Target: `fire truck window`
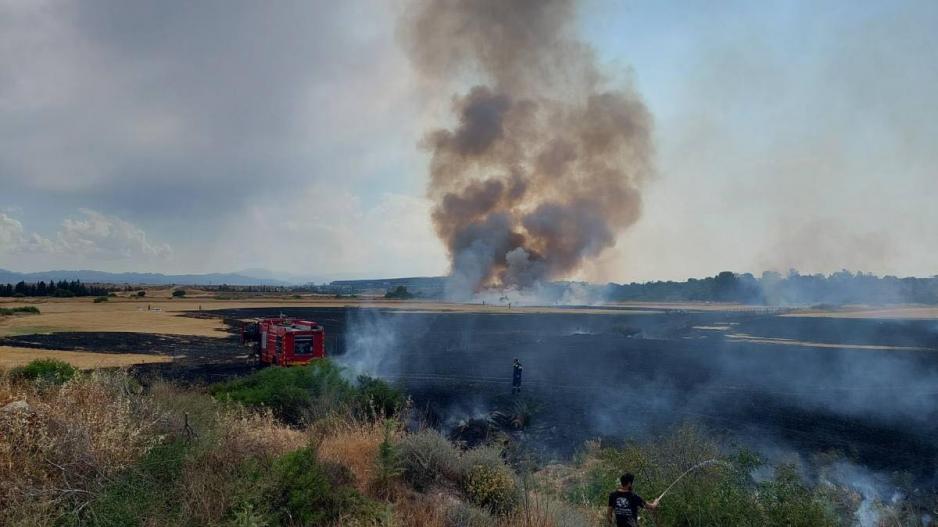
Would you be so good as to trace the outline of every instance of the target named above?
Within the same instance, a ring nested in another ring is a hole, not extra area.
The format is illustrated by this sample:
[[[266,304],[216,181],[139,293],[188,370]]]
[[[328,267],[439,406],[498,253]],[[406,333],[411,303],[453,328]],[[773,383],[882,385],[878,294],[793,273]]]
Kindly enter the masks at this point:
[[[312,352],[312,341],[296,341],[294,348],[294,353],[299,354],[308,354]]]

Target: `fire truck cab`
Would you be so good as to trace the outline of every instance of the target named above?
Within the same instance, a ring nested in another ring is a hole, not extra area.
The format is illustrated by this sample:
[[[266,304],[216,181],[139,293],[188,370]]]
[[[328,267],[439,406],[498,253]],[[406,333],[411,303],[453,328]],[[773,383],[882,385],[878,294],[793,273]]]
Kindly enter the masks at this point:
[[[314,360],[325,357],[325,333],[323,327],[315,322],[292,318],[270,318],[247,323],[242,328],[242,343],[254,342],[256,355],[260,364],[281,366],[304,365]]]

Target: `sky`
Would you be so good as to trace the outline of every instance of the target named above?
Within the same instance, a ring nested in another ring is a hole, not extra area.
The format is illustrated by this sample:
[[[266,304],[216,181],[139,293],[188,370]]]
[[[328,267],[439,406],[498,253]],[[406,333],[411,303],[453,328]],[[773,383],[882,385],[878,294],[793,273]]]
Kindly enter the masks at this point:
[[[406,0],[294,1],[140,1],[0,0],[0,268],[22,271],[75,268],[174,273],[224,272],[255,268],[320,279],[446,274],[447,254],[430,225],[431,202],[426,198],[428,153],[417,146],[427,130],[446,124],[453,93],[426,85],[416,76],[401,45],[397,22]],[[929,276],[938,274],[938,88],[938,4],[934,2],[743,2],[582,0],[574,22],[581,38],[593,47],[606,75],[631,81],[654,117],[655,177],[643,188],[641,219],[618,235],[616,246],[569,278],[623,282],[713,275],[723,270],[831,272],[846,268],[881,274]]]

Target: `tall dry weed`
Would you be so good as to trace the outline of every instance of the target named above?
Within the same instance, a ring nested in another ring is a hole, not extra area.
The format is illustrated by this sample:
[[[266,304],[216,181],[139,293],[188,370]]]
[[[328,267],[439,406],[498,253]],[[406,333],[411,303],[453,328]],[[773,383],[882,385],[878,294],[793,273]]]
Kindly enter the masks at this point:
[[[578,527],[586,525],[600,525],[603,521],[603,512],[593,507],[577,507],[557,497],[537,492],[529,492],[516,512],[499,522],[503,525],[522,525],[530,527]]]
[[[70,512],[80,509],[93,499],[107,479],[132,465],[158,441],[153,431],[161,416],[134,389],[135,385],[124,372],[95,372],[77,376],[60,387],[46,386],[34,383],[14,383],[4,379],[2,389],[5,396],[26,403],[20,409],[0,412],[0,523],[23,514],[26,510]]]
[[[355,477],[355,487],[362,492],[368,492],[376,475],[376,460],[379,447],[384,439],[386,425],[384,420],[369,421],[347,420],[336,420],[318,429],[319,440],[317,449],[319,460],[340,464],[348,468]],[[392,439],[396,441],[401,438],[402,433],[398,426],[393,428]]]
[[[446,527],[446,503],[453,498],[442,494],[426,495],[414,493],[407,495],[402,494],[394,506],[394,520],[393,525],[400,527]]]

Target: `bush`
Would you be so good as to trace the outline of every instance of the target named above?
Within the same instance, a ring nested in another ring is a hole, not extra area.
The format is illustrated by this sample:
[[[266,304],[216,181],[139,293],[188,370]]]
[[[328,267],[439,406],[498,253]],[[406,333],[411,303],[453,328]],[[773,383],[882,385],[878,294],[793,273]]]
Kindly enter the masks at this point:
[[[38,308],[34,306],[20,306],[22,307],[6,308],[0,308],[0,315],[13,315],[18,313],[33,314],[41,314]]]
[[[170,443],[152,448],[140,463],[113,480],[87,508],[77,524],[96,526],[137,526],[157,524],[178,524],[180,519],[179,500],[174,495],[173,490],[182,473],[187,447],[182,441],[175,441]]]
[[[36,359],[24,366],[13,368],[9,374],[11,379],[18,380],[37,380],[54,384],[62,384],[71,379],[77,372],[76,368],[63,361],[55,359]]]
[[[798,527],[831,526],[837,525],[836,519],[832,517],[831,512],[818,497],[812,494],[811,490],[804,485],[794,466],[788,465],[782,465],[775,468],[775,478],[759,485],[759,502],[764,513],[764,525],[768,527]]]
[[[379,445],[375,461],[376,473],[374,483],[375,489],[385,497],[389,497],[393,484],[402,475],[402,466],[399,449],[392,441],[392,435],[395,425],[394,420],[386,420],[384,424],[384,434],[382,442]]]
[[[402,409],[406,401],[404,393],[383,380],[364,375],[358,377],[357,382],[356,405],[365,415],[378,418],[389,418]]]
[[[494,445],[486,445],[465,451],[459,459],[458,471],[459,477],[464,477],[472,467],[481,465],[493,468],[500,468],[505,466],[502,448]]]
[[[293,524],[306,525],[329,525],[340,521],[344,523],[357,520],[377,519],[380,509],[375,503],[356,492],[350,485],[351,476],[343,466],[318,463],[314,449],[308,447],[287,454],[275,460],[272,468],[273,484],[268,492],[269,506],[279,525]]]
[[[70,290],[66,289],[56,288],[53,297],[66,298],[70,298],[76,296],[74,292]]]
[[[392,290],[388,290],[384,296],[387,299],[410,299],[414,297],[414,295],[408,291],[405,286],[398,286]]]
[[[454,480],[458,479],[460,466],[459,453],[455,446],[435,430],[427,429],[405,437],[398,445],[402,466],[402,477],[417,490],[424,490],[432,485],[445,479]]]
[[[109,301],[109,297],[107,296],[99,296],[95,298],[94,298],[93,302],[96,303],[100,303]]]
[[[185,290],[179,289],[177,289],[172,292],[171,296],[174,298],[178,298],[185,297],[186,293]]]
[[[136,292],[136,296],[139,297],[144,297],[146,296],[146,292],[145,290],[141,290]]]
[[[271,408],[280,418],[292,423],[298,423],[312,414],[317,415],[330,411],[335,411],[337,405],[342,405],[350,400],[354,392],[350,384],[342,378],[340,369],[328,360],[317,360],[305,366],[299,367],[264,369],[249,376],[213,386],[210,390],[213,395],[219,398],[226,398],[250,406]]]
[[[519,490],[513,474],[507,466],[496,467],[479,464],[468,469],[463,480],[462,487],[467,497],[472,503],[485,508],[496,514],[505,514],[513,510],[519,502]]]

